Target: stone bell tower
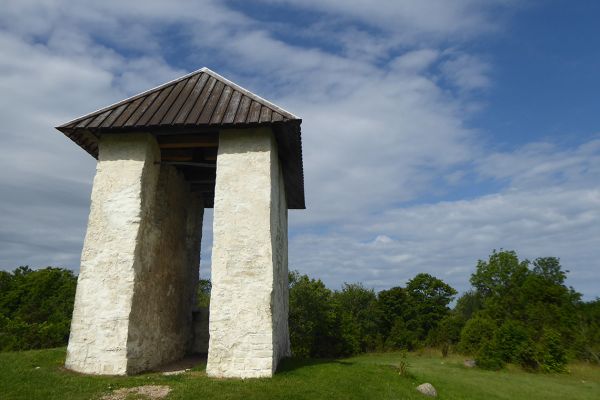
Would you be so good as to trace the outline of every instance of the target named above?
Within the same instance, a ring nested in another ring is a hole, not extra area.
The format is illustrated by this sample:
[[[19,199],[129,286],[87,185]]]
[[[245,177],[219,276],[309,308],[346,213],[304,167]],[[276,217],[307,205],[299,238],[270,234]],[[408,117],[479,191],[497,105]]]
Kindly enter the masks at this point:
[[[92,192],[89,221],[83,249],[66,363],[66,367],[79,372],[95,374],[130,374],[151,369],[183,357],[193,346],[192,316],[199,273],[201,232],[204,208],[214,207],[211,297],[207,372],[209,376],[247,378],[272,376],[280,359],[290,355],[288,316],[287,209],[305,209],[300,127],[301,119],[205,68],[190,74],[59,126],[59,130],[98,160]]]

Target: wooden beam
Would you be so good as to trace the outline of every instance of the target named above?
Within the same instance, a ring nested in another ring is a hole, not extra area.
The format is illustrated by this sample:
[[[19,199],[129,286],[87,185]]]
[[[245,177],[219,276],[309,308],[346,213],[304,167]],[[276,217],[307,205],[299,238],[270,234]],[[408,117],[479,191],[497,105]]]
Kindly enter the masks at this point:
[[[161,157],[161,159],[163,162],[170,161],[193,161],[193,157],[191,156],[165,156]]]
[[[187,166],[201,168],[212,168],[210,169],[216,168],[216,164],[208,163],[197,162],[177,161],[165,161],[161,162],[155,162],[155,164],[175,165],[176,166]]]
[[[157,136],[157,140],[161,148],[168,149],[193,148],[206,148],[218,147],[218,134],[202,134],[200,135],[161,135]]]
[[[159,147],[162,149],[169,149],[190,148],[209,148],[218,147],[218,141],[204,140],[206,141],[196,141],[191,142],[173,143],[159,143]]]

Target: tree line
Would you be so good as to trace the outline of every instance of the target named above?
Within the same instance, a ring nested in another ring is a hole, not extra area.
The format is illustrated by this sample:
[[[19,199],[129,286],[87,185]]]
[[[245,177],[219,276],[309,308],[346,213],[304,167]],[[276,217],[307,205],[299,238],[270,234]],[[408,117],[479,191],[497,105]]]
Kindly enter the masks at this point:
[[[578,359],[600,364],[600,299],[584,302],[579,293],[565,284],[566,274],[558,259],[553,257],[539,258],[533,261],[520,260],[514,251],[494,251],[487,260],[479,260],[470,279],[471,289],[458,298],[456,290],[440,279],[426,273],[417,274],[404,285],[377,292],[359,283],[346,283],[338,290],[330,290],[322,281],[294,271],[289,274],[290,296],[289,328],[293,355],[297,357],[342,357],[370,351],[414,350],[423,347],[437,347],[445,355],[451,352],[460,353],[474,358],[479,367],[498,370],[508,363],[518,364],[527,370],[562,371],[568,360]],[[65,345],[68,340],[77,277],[69,270],[49,267],[35,271],[27,267],[20,267],[12,272],[0,271],[0,350],[19,350],[60,346]],[[208,306],[211,281],[201,280],[198,292],[198,306]]]
[[[26,266],[21,266],[12,272],[0,271],[0,351],[35,349],[62,346],[66,344],[68,340],[77,280],[72,271],[66,269],[49,267],[35,271]]]
[[[438,347],[444,356],[451,352],[472,356],[481,368],[500,369],[507,363],[520,364],[525,370],[562,371],[569,359],[579,359],[600,364],[600,299],[588,302],[582,301],[581,294],[565,284],[566,272],[555,257],[539,258],[533,261],[520,260],[514,251],[494,251],[487,260],[480,260],[470,279],[472,288],[457,299],[453,308],[449,307],[457,293],[455,289],[436,277],[421,272],[404,285],[377,292],[360,284],[344,284],[341,290],[330,290],[321,281],[293,272],[290,276],[290,332],[293,352],[296,356],[311,357],[334,357],[351,355],[363,352]]]

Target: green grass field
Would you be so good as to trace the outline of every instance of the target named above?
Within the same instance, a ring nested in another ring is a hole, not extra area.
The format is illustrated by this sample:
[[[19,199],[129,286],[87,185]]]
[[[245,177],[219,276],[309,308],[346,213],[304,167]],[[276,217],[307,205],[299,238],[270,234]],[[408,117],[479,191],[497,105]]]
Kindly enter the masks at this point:
[[[412,353],[408,355],[408,376],[401,376],[397,369],[402,356],[397,353],[370,354],[341,360],[286,360],[274,378],[242,381],[209,379],[204,375],[204,366],[200,365],[185,374],[172,376],[150,373],[129,377],[100,377],[79,375],[63,369],[65,348],[35,351],[0,353],[0,400],[12,399],[97,399],[118,388],[145,385],[168,385],[172,390],[167,399],[411,399],[427,399],[414,388],[424,382],[431,382],[438,391],[438,399],[520,399],[531,400],[600,399],[600,367],[583,364],[570,364],[568,374],[535,374],[523,372],[516,367],[497,372],[465,368],[462,364],[463,358],[454,355],[444,359],[434,352]],[[144,397],[129,396],[132,400]]]

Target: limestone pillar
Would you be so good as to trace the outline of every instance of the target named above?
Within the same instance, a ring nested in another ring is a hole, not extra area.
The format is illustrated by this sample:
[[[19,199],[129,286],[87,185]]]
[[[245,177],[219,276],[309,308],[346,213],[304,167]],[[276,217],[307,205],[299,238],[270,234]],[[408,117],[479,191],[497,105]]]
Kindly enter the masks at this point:
[[[213,377],[230,377],[247,378],[272,376],[280,359],[290,355],[288,323],[287,210],[282,173],[277,151],[277,145],[270,128],[260,128],[251,130],[225,130],[220,132],[214,206],[213,242],[211,275],[212,279],[209,328],[210,332],[207,374]]]
[[[114,134],[101,136],[97,169],[92,191],[91,208],[82,256],[66,363],[66,367],[83,373],[104,374],[125,374],[150,369],[183,356],[191,343],[191,323],[193,294],[198,277],[199,244],[201,231],[202,203],[191,194],[187,183],[173,167],[160,165],[160,152],[155,139],[149,134]]]

